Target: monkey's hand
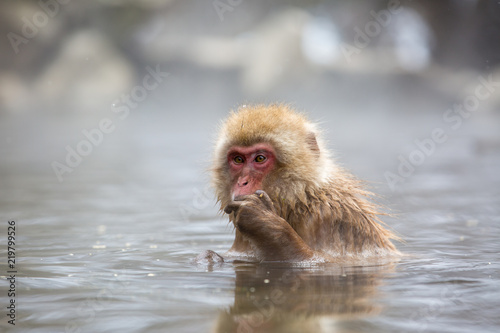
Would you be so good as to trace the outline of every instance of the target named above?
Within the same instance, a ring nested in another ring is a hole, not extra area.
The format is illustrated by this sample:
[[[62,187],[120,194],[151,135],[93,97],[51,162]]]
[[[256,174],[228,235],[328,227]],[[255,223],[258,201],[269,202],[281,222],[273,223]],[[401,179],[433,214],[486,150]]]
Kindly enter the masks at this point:
[[[285,220],[278,215],[269,196],[264,191],[258,190],[255,194],[237,197],[223,209],[228,214],[234,213],[233,221],[235,226],[252,244],[257,256],[259,260],[274,261],[301,261],[309,259],[313,257],[314,253],[311,249]]]
[[[224,262],[224,258],[215,252],[211,250],[206,250],[197,256],[194,260],[195,263],[200,264],[206,265],[210,267],[212,267],[215,265],[220,265]]]

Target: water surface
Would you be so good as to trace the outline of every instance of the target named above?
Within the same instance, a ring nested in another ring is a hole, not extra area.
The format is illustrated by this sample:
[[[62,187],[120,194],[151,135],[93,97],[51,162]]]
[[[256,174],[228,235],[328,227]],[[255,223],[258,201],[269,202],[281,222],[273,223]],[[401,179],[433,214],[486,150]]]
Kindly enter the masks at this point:
[[[83,138],[81,130],[95,125],[93,119],[85,122],[41,118],[5,117],[0,125],[2,239],[6,236],[7,219],[17,222],[17,305],[16,330],[27,332],[377,332],[498,332],[500,300],[500,190],[500,138],[494,127],[471,123],[447,142],[393,192],[385,183],[384,171],[397,169],[398,151],[385,150],[396,134],[410,142],[415,134],[421,138],[433,127],[433,116],[413,126],[414,132],[395,134],[391,129],[404,128],[404,119],[392,118],[391,123],[377,127],[365,125],[381,119],[344,118],[343,123],[364,125],[376,139],[376,147],[350,134],[349,127],[329,122],[329,115],[323,117],[323,124],[333,129],[327,135],[339,152],[338,159],[362,178],[368,179],[397,216],[385,222],[406,240],[397,247],[408,255],[397,262],[351,265],[329,264],[306,267],[235,262],[213,267],[193,264],[190,260],[203,250],[211,249],[222,253],[231,246],[233,229],[218,213],[208,185],[207,166],[216,117],[188,126],[181,119],[165,115],[138,116],[122,124],[59,183],[51,167],[51,161],[64,161],[66,145],[75,145]],[[6,280],[2,278],[2,309],[7,305]],[[12,330],[2,315],[1,330]],[[492,114],[486,123],[498,124],[498,116]],[[6,260],[2,258],[0,274],[6,275]]]

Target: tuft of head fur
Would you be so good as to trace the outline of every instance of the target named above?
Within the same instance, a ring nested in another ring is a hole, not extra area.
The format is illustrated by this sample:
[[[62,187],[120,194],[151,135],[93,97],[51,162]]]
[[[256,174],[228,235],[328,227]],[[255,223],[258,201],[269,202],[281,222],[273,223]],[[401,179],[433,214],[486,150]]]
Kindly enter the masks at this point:
[[[263,142],[271,144],[276,154],[276,166],[263,181],[263,190],[268,193],[279,213],[304,239],[309,245],[314,244],[332,254],[360,253],[380,249],[396,251],[389,238],[398,238],[380,225],[378,206],[367,200],[372,194],[361,187],[360,182],[343,169],[335,166],[315,124],[311,123],[304,115],[293,110],[286,104],[242,106],[232,112],[221,125],[215,148],[212,175],[213,186],[222,210],[231,200],[231,183],[226,153],[232,146],[249,146]],[[318,244],[318,239],[333,240],[335,244]],[[318,221],[325,221],[322,228],[313,226]],[[364,239],[357,243],[353,238]]]

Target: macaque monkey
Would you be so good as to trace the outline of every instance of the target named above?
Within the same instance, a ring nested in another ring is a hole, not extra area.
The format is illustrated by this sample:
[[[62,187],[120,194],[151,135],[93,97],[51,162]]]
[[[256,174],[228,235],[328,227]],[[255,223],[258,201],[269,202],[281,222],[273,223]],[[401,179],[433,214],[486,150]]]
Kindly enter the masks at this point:
[[[260,261],[327,262],[385,256],[399,253],[389,239],[398,239],[395,235],[383,227],[378,217],[380,213],[377,206],[366,199],[373,194],[363,189],[353,176],[333,163],[315,125],[286,105],[257,105],[241,107],[227,118],[221,127],[214,154],[213,183],[221,209],[228,215],[236,230],[234,243],[225,256],[254,259]],[[213,251],[206,251],[198,257],[214,262],[224,260]]]

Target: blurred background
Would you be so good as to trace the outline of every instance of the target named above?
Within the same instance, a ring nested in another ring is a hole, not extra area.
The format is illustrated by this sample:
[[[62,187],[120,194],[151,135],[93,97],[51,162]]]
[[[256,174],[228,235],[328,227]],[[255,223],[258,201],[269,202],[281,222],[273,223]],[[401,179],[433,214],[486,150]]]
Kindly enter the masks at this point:
[[[353,96],[363,95],[363,101],[380,92],[389,77],[419,84],[425,80],[427,88],[450,94],[464,89],[477,72],[494,72],[500,60],[499,26],[500,14],[497,1],[358,1],[353,3],[342,1],[307,1],[247,2],[242,0],[218,1],[181,1],[149,0],[137,2],[115,0],[81,2],[65,0],[25,1],[3,1],[1,5],[1,59],[0,103],[2,114],[37,113],[66,115],[78,113],[93,114],[109,111],[112,101],[141,82],[148,66],[158,66],[171,77],[148,98],[149,104],[170,113],[176,111],[164,106],[179,104],[184,107],[193,102],[192,113],[201,107],[225,110],[243,101],[264,101],[285,100],[314,109],[326,104],[332,109]],[[396,97],[396,91],[385,90],[384,101]],[[361,108],[350,101],[350,110]]]
[[[429,254],[462,260],[465,252],[480,263],[498,260],[500,185],[500,7],[499,1],[428,0],[352,1],[145,0],[141,1],[2,0],[0,4],[0,220],[16,220],[19,224],[20,287],[24,310],[19,315],[25,329],[52,332],[58,327],[77,327],[101,331],[149,325],[174,325],[180,332],[197,330],[231,299],[233,270],[225,270],[218,277],[201,275],[188,260],[207,248],[223,252],[231,246],[232,230],[218,214],[215,201],[208,185],[212,143],[220,120],[241,104],[287,102],[319,123],[337,161],[367,182],[399,216],[387,223],[408,241],[400,246],[407,252]],[[86,313],[70,310],[99,291],[117,276],[125,276],[122,287],[90,321]],[[210,292],[215,304],[202,303],[207,291],[198,289],[200,278],[219,289]],[[416,301],[407,312],[391,314],[397,319],[406,318],[424,305]],[[151,310],[161,317],[165,309],[172,312],[168,320],[150,320]],[[496,315],[493,311],[481,314],[484,325],[492,324]],[[494,304],[493,290],[485,288],[483,302]],[[60,304],[40,309],[40,300]],[[149,307],[140,302],[131,310],[130,299],[146,301]],[[470,308],[465,308],[462,318],[466,324]],[[190,310],[207,316],[185,316]],[[429,289],[427,304],[437,292]],[[498,264],[493,268],[498,278]],[[445,269],[443,275],[455,274]]]

